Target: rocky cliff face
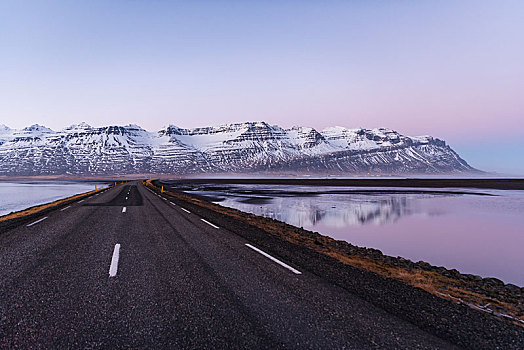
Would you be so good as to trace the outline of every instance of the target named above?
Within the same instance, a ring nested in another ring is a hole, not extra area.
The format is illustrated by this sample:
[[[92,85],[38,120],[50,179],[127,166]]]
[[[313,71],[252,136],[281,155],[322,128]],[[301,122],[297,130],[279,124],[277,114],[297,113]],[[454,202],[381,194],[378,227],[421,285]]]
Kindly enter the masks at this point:
[[[475,171],[443,141],[430,136],[408,137],[389,129],[350,129],[334,127],[319,131],[304,127],[285,129],[261,121],[191,129],[184,129],[171,125],[157,132],[149,132],[135,125],[94,128],[84,123],[72,126],[60,131],[54,131],[37,124],[17,131],[0,125],[0,175],[105,175],[142,173],[163,174],[185,174],[239,172],[309,172],[325,174],[374,173],[390,174],[399,173],[455,173]]]

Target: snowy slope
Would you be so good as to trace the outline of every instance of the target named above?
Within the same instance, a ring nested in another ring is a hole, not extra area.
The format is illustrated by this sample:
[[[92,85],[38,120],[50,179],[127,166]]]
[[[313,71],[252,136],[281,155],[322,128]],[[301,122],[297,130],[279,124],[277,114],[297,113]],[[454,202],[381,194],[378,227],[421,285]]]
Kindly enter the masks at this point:
[[[187,174],[217,172],[286,171],[325,173],[415,173],[469,172],[474,170],[442,141],[429,136],[409,137],[389,129],[348,129],[340,127],[327,128],[319,132],[313,128],[299,127],[285,129],[262,122],[248,122],[191,129],[185,129],[170,125],[157,132],[149,132],[136,125],[114,126],[95,128],[83,123],[55,131],[37,124],[17,131],[0,125],[0,175],[28,175],[61,174],[90,175],[144,173],[169,174]]]

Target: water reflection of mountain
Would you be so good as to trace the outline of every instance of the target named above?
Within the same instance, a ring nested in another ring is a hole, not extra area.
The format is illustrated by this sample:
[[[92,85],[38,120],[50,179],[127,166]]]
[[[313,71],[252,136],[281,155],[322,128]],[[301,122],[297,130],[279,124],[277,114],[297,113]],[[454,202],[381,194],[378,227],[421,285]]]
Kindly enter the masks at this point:
[[[233,199],[227,199],[220,204],[259,215],[273,218],[299,227],[314,226],[319,222],[334,227],[357,226],[368,224],[380,225],[394,222],[404,215],[412,214],[414,210],[410,198],[403,196],[396,196],[377,198],[368,198],[371,196],[320,196],[314,197],[273,198],[269,203],[261,205],[253,205]]]

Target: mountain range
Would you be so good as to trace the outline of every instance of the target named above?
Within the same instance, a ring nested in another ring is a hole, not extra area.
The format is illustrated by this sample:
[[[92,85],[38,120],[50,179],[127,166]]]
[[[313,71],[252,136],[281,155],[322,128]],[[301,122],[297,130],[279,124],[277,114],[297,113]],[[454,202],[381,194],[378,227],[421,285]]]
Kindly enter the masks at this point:
[[[178,175],[220,173],[304,173],[346,175],[359,174],[424,174],[467,173],[476,171],[442,140],[429,136],[409,137],[387,128],[373,129],[330,127],[320,131],[307,127],[295,127],[287,129],[261,122],[247,122],[207,127],[185,129],[170,125],[156,132],[149,132],[136,125],[96,127],[83,123],[70,126],[58,132],[37,124],[16,131],[0,124],[0,176],[65,175],[171,174]]]

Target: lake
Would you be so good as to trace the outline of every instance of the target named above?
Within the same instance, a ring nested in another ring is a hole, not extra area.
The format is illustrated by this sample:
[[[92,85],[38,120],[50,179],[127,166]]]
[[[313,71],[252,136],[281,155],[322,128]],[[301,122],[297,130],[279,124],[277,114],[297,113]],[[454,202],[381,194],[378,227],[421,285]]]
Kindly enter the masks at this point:
[[[95,189],[95,184],[98,188],[107,187],[109,184],[90,182],[62,181],[39,181],[17,182],[6,182],[0,181],[0,216],[16,211],[22,210],[33,206],[43,204],[68,197],[73,195],[90,191]]]
[[[364,188],[332,187],[328,188],[301,186],[271,185],[233,185],[221,186],[200,184],[186,192],[202,195],[219,204],[255,214],[275,219],[363,247],[375,248],[390,256],[400,256],[415,261],[423,260],[437,266],[456,269],[463,273],[477,274],[486,277],[496,277],[508,283],[524,286],[524,191],[454,189]],[[455,194],[450,192],[463,192],[467,194]]]

